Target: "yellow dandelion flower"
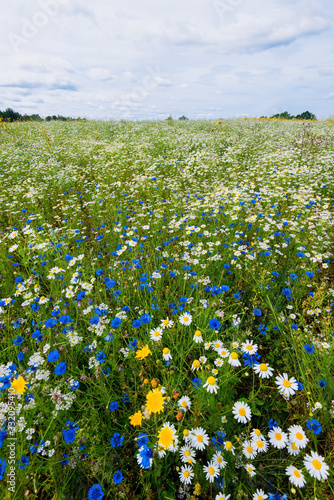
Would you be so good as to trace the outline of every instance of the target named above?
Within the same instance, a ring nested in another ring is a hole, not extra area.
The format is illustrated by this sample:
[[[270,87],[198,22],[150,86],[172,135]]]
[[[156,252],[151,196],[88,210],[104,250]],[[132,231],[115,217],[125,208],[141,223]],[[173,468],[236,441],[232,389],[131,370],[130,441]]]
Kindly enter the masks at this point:
[[[131,425],[136,426],[141,426],[142,424],[143,415],[142,415],[141,411],[136,412],[136,413],[129,417]]]
[[[153,389],[155,390],[149,392],[146,397],[146,406],[148,410],[152,413],[160,413],[163,409],[164,401],[165,399],[159,389]]]
[[[15,393],[23,394],[26,388],[27,384],[27,383],[22,376],[20,376],[12,382],[10,388],[15,390]]]
[[[147,345],[142,348],[137,350],[136,357],[138,359],[142,360],[146,358],[149,354],[153,354],[152,353],[149,348],[148,345]]]

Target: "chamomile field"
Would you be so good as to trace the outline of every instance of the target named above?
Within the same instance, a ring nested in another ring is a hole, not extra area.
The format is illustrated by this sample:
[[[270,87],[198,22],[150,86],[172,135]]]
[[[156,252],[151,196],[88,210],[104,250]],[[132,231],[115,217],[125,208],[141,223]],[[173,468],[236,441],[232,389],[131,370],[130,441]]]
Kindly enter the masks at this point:
[[[333,499],[334,417],[334,285],[333,281],[334,127],[330,121],[314,122],[245,119],[212,121],[0,123],[0,484],[1,498],[20,500],[114,499],[145,500]]]

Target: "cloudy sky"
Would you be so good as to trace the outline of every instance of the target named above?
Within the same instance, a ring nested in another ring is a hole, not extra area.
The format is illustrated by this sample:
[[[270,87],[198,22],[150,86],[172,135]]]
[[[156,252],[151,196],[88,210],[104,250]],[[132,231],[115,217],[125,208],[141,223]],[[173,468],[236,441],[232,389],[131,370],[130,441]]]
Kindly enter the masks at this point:
[[[103,119],[163,119],[171,114],[175,119],[184,114],[190,118],[210,118],[271,115],[286,110],[293,114],[309,110],[322,119],[334,115],[334,2],[329,0],[46,0],[3,0],[1,8],[0,59],[0,110],[10,107],[22,113],[57,114]]]

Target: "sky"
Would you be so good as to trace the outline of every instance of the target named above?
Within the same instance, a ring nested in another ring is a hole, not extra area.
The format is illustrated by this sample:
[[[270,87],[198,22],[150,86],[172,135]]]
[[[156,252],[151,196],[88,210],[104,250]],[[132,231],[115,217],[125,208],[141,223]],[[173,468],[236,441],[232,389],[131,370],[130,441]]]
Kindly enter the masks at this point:
[[[22,114],[59,115],[95,119],[158,120],[185,115],[191,119],[213,119],[252,116],[269,116],[287,110],[293,115],[308,110],[322,120],[334,115],[334,2],[330,0],[46,0],[2,0],[1,10],[0,57],[0,109],[12,108]]]

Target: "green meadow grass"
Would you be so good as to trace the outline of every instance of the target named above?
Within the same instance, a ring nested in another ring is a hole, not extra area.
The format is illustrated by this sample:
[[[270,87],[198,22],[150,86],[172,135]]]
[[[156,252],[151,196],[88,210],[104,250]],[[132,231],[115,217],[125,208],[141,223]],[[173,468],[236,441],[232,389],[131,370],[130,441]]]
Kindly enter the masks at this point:
[[[286,499],[334,499],[333,465],[334,447],[333,278],[334,130],[332,121],[305,123],[294,121],[245,119],[241,120],[165,122],[0,123],[0,484],[1,498],[54,500],[79,499]]]

